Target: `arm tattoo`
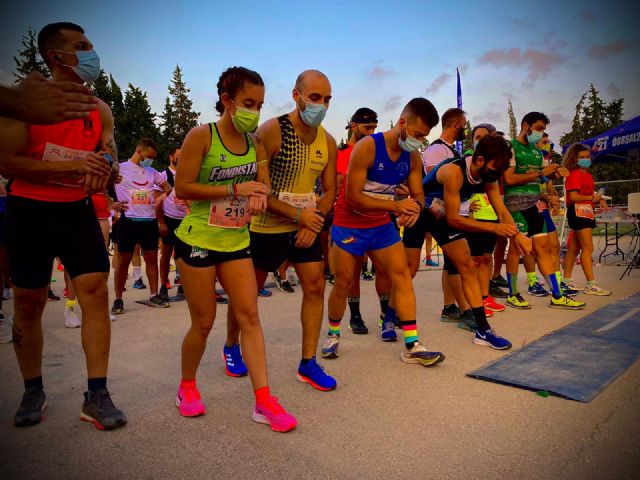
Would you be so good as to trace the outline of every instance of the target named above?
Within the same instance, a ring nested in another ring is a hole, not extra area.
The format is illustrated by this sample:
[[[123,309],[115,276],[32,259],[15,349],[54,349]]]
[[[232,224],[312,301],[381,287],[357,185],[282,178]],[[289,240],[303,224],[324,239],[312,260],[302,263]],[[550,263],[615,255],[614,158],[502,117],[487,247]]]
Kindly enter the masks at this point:
[[[116,144],[114,138],[112,137],[107,141],[106,145],[107,149],[111,150],[112,151],[112,155],[115,161],[118,161],[118,153]]]

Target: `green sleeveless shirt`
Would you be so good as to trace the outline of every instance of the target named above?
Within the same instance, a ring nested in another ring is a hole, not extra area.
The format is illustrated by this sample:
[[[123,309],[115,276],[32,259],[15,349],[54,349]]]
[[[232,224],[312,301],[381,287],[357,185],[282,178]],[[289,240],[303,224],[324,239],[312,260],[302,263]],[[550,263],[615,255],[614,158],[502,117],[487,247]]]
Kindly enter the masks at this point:
[[[240,250],[249,247],[249,236],[248,225],[238,228],[225,228],[210,224],[211,200],[194,200],[191,205],[190,213],[185,217],[175,232],[177,237],[186,243],[192,246],[216,251],[229,252]],[[199,183],[214,186],[227,185],[255,180],[257,169],[255,148],[249,136],[245,135],[248,147],[246,152],[240,156],[231,152],[224,146],[215,123],[209,123],[211,134],[211,147],[203,159],[199,176]]]

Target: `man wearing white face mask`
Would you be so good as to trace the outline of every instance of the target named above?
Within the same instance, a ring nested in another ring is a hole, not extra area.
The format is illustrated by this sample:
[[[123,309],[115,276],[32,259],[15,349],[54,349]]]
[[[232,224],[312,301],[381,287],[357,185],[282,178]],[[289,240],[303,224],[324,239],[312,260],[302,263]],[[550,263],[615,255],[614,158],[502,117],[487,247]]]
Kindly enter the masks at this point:
[[[334,139],[321,126],[331,98],[331,86],[327,76],[316,70],[306,70],[298,76],[292,94],[296,107],[292,112],[270,120],[261,125],[257,132],[265,147],[272,190],[268,200],[268,212],[252,218],[251,225],[251,249],[258,285],[262,285],[269,271],[274,271],[287,259],[292,263],[300,280],[303,292],[301,318],[303,331],[302,354],[297,377],[299,381],[305,382],[322,391],[333,390],[336,386],[336,380],[326,374],[315,358],[323,316],[325,282],[323,274],[323,261],[320,235],[324,222],[324,216],[332,209],[336,193],[336,167],[337,147]],[[317,203],[314,190],[317,179],[321,177],[323,194]]]
[[[511,166],[505,171],[503,176],[505,187],[505,204],[511,213],[519,231],[532,239],[537,264],[551,291],[550,308],[575,310],[584,308],[585,303],[576,301],[564,294],[561,288],[561,279],[560,272],[554,272],[554,263],[545,220],[537,204],[541,197],[540,180],[544,178],[557,178],[559,164],[543,165],[543,156],[535,146],[542,138],[545,130],[550,121],[544,113],[534,111],[526,114],[521,121],[521,130],[517,138],[512,140],[512,153]],[[519,257],[516,249],[511,249],[507,257],[507,274],[509,290],[508,305],[520,309],[531,309],[530,304],[518,293],[517,276],[519,265]]]
[[[86,117],[43,126],[0,118],[0,174],[13,180],[7,207],[7,246],[14,289],[15,321],[13,327],[13,343],[26,390],[14,419],[15,426],[22,427],[41,423],[47,402],[42,379],[42,357],[43,345],[42,314],[46,304],[53,260],[57,256],[61,259],[72,282],[82,309],[82,344],[86,358],[88,381],[80,418],[93,423],[100,429],[113,429],[126,424],[126,416],[113,405],[107,387],[107,376],[110,341],[107,278],[109,264],[107,251],[90,195],[104,191],[109,180],[117,177],[118,169],[113,118],[110,108],[100,99],[97,108]],[[38,50],[52,73],[52,83],[71,82],[79,85],[94,82],[100,71],[99,59],[81,27],[72,23],[64,22],[46,25],[38,34]]]
[[[120,169],[122,180],[116,187],[117,201],[128,204],[128,208],[120,217],[118,231],[118,262],[114,276],[115,298],[111,312],[116,315],[124,313],[124,305],[122,297],[129,267],[136,244],[140,244],[143,254],[150,291],[149,305],[162,308],[169,306],[169,302],[158,294],[158,251],[159,229],[156,216],[155,203],[155,190],[162,191],[169,194],[172,190],[164,175],[151,167],[157,153],[157,147],[151,139],[141,139],[138,143],[135,151],[130,160],[121,164]]]

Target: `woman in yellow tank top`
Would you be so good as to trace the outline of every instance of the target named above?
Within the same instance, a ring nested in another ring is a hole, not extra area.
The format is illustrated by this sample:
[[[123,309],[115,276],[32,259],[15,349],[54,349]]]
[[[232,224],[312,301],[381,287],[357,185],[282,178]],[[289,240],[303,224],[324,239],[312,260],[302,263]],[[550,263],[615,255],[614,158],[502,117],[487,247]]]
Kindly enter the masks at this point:
[[[192,210],[176,231],[175,255],[180,272],[192,322],[182,344],[182,378],[175,402],[181,415],[189,417],[205,414],[205,408],[197,388],[195,378],[216,313],[215,282],[217,276],[229,297],[231,308],[242,332],[241,343],[247,366],[243,364],[239,345],[225,345],[222,354],[228,376],[243,376],[249,373],[256,397],[252,420],[270,425],[273,431],[289,431],[296,427],[297,420],[284,410],[269,390],[264,339],[257,311],[257,287],[250,254],[247,224],[250,216],[264,212],[267,204],[268,185],[260,181],[267,178],[264,147],[252,133],[258,125],[259,113],[264,101],[265,90],[261,75],[242,67],[231,67],[222,74],[217,86],[219,97],[216,107],[221,116],[217,122],[192,128],[182,145],[181,160],[175,177],[176,195],[183,200],[192,200]]]

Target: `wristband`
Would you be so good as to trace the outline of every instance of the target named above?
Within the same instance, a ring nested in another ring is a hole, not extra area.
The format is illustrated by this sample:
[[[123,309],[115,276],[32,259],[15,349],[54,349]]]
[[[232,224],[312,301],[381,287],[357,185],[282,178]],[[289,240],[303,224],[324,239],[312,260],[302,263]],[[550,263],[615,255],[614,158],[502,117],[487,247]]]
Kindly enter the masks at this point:
[[[323,218],[325,218],[325,214],[321,211],[319,210],[315,210],[316,215],[317,214]]]
[[[298,207],[296,209],[296,214],[293,220],[295,224],[296,223],[297,225],[299,218],[300,218],[302,209]]]

